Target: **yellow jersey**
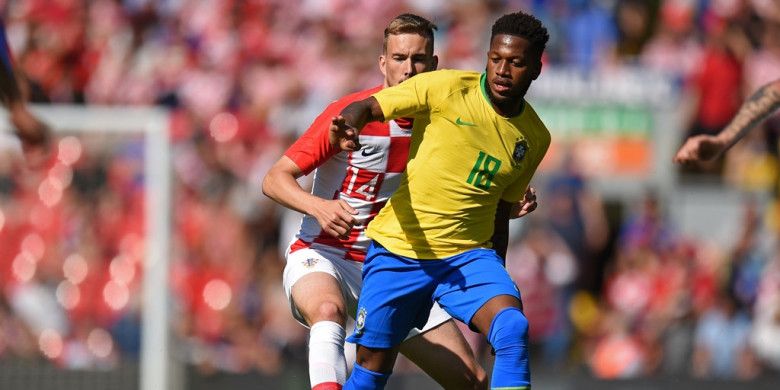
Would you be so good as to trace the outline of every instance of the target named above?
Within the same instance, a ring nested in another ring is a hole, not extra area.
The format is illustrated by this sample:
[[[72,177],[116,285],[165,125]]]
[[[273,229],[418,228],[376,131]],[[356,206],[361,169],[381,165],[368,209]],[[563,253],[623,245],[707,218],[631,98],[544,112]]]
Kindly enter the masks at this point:
[[[481,247],[491,247],[490,239],[494,229],[494,220],[499,199],[515,203],[522,198],[536,169],[550,145],[550,134],[533,109],[526,101],[520,115],[509,118],[498,115],[488,98],[484,74],[469,71],[441,70],[417,75],[394,87],[383,89],[373,95],[381,107],[386,120],[402,117],[415,118],[407,166],[399,187],[376,217],[368,226],[367,235],[395,254],[416,259],[441,259]]]

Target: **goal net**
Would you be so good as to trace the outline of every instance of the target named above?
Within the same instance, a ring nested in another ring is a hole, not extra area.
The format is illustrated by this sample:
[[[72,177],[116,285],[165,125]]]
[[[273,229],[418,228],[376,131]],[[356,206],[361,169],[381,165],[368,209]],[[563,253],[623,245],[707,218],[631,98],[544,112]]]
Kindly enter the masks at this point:
[[[62,106],[35,106],[32,110],[52,128],[54,137],[49,162],[32,168],[23,159],[4,111],[0,120],[0,183],[0,388],[17,389],[177,389],[181,387],[179,359],[172,357],[171,325],[175,311],[168,282],[171,250],[172,185],[167,111],[153,108]]]

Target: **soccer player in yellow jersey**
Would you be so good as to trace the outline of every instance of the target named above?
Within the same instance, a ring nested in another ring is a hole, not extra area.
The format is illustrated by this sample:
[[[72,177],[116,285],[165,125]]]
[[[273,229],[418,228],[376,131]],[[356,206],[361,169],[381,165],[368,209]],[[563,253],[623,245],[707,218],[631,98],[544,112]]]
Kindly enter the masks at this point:
[[[359,132],[367,122],[412,116],[414,124],[408,162],[399,187],[376,218],[369,224],[367,234],[373,241],[365,258],[362,287],[354,333],[349,340],[358,344],[357,363],[344,389],[382,389],[390,375],[400,343],[411,328],[422,325],[434,300],[454,317],[486,335],[496,354],[490,387],[504,389],[530,389],[528,353],[528,322],[521,310],[520,293],[506,271],[503,262],[490,240],[496,229],[506,225],[510,217],[521,215],[523,196],[550,143],[550,134],[524,97],[530,85],[540,74],[548,33],[539,20],[528,14],[518,12],[502,16],[493,25],[485,73],[445,70],[421,74],[346,107],[331,121],[331,143],[345,150],[360,150]]]

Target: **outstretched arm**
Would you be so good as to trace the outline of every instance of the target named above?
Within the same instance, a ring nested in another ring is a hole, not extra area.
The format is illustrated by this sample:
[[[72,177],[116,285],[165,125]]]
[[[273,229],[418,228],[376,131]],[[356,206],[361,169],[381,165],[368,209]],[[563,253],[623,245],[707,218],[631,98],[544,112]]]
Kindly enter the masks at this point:
[[[20,87],[18,76],[14,71],[12,58],[5,34],[5,30],[4,25],[0,21],[0,97],[3,103],[9,111],[11,123],[13,124],[16,134],[22,142],[22,145],[26,151],[33,149],[45,148],[48,142],[50,132],[47,126],[29,111]]]
[[[301,188],[296,179],[302,175],[300,168],[288,156],[282,156],[272,167],[266,175],[262,184],[263,193],[278,203],[286,207],[315,217],[320,225],[324,232],[332,236],[345,238],[356,222],[354,215],[358,212],[342,199],[326,200],[313,195]]]
[[[340,114],[332,119],[329,136],[331,145],[345,151],[355,151],[360,149],[359,134],[366,123],[374,121],[384,121],[384,115],[378,102],[373,96],[366,99],[351,103],[342,110]]]
[[[780,78],[763,86],[746,101],[726,128],[717,135],[700,135],[689,138],[678,151],[674,159],[675,163],[690,163],[696,161],[704,161],[713,160],[719,157],[748,133],[752,129],[780,107]]]

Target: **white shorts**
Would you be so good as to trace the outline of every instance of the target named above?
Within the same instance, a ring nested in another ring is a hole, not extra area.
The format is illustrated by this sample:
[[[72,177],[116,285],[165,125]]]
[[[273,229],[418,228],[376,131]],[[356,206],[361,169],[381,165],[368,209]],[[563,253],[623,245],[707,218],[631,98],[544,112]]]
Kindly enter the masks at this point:
[[[287,262],[283,274],[283,285],[290,304],[293,317],[302,324],[308,327],[304,318],[296,306],[291,296],[292,287],[303,276],[316,272],[323,272],[333,276],[339,283],[348,314],[353,320],[357,309],[357,304],[362,282],[362,269],[363,263],[344,259],[340,257],[330,256],[326,253],[308,248],[303,248],[286,254]],[[421,329],[413,328],[406,339],[416,336],[442,324],[452,317],[434,301],[427,323]]]

